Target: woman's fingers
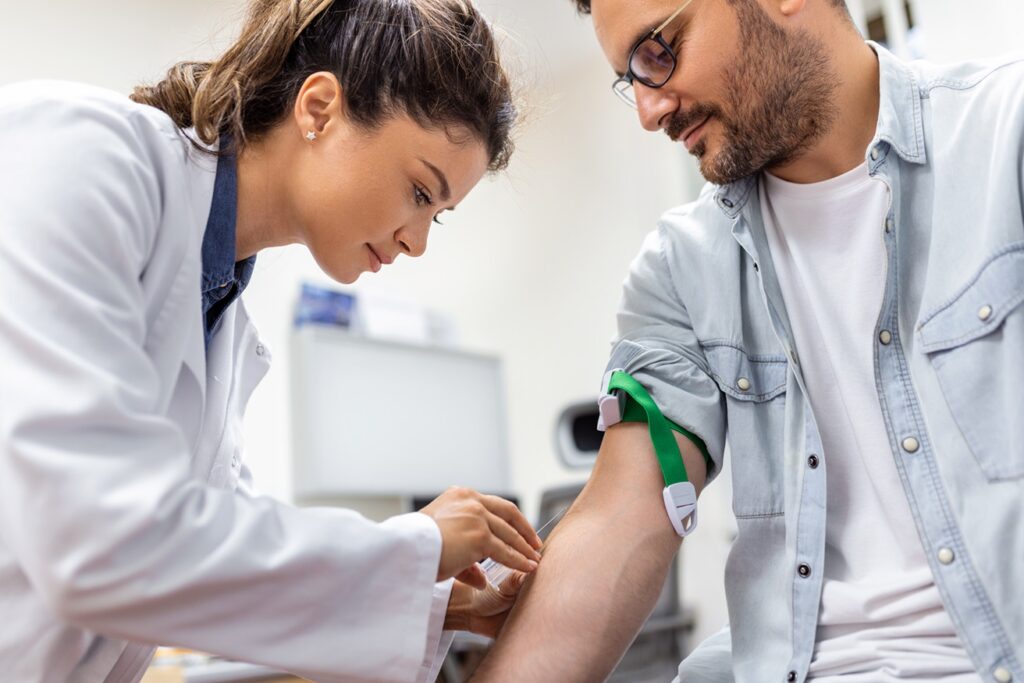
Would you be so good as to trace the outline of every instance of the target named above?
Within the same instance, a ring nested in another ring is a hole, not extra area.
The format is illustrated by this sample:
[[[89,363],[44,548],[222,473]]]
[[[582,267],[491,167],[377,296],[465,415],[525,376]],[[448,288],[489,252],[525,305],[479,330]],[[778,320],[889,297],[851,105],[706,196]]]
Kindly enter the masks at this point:
[[[522,554],[511,546],[498,538],[497,536],[491,535],[489,545],[488,553],[489,557],[509,568],[529,573],[534,571],[537,567],[537,562],[533,560],[528,559]]]
[[[517,571],[513,571],[505,578],[501,582],[497,589],[502,598],[510,600],[514,599],[521,589],[526,578],[527,574]]]
[[[475,563],[455,576],[456,579],[479,590],[483,590],[488,587],[488,583],[486,575],[484,571],[479,564]]]
[[[473,568],[464,577],[460,575],[482,557],[488,556],[509,568],[525,572],[533,572],[540,557],[536,550],[541,547],[541,542],[533,528],[514,504],[495,496],[488,496],[462,487],[452,487],[421,510],[434,520],[441,532],[442,540],[442,553],[438,571],[438,580],[458,575],[463,582],[476,586],[480,581],[479,570]]]
[[[518,531],[519,535],[524,539],[534,548],[539,550],[542,546],[542,541],[520,510],[512,503],[500,497],[489,495],[481,495],[480,501],[490,512],[504,520]]]
[[[505,544],[509,546],[526,560],[539,561],[541,557],[539,552],[529,545],[520,533],[507,522],[499,516],[492,514],[487,514],[487,521],[492,534]]]

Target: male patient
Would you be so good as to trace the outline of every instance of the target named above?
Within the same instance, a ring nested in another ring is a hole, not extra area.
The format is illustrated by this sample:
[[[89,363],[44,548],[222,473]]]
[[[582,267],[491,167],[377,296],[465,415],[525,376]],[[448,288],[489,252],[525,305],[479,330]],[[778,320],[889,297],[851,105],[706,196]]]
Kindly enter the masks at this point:
[[[575,0],[581,13],[591,13],[598,41],[618,77],[614,94],[636,109],[646,130],[662,131],[696,157],[709,184],[694,203],[669,211],[643,246],[624,285],[618,337],[607,369],[624,369],[646,387],[666,417],[696,435],[676,438],[697,491],[720,470],[727,439],[730,447],[738,534],[724,576],[731,626],[696,649],[679,667],[679,681],[882,683],[889,681],[1024,681],[1024,60],[946,67],[905,63],[860,37],[841,0]],[[590,683],[607,677],[651,610],[680,541],[662,505],[660,472],[645,424],[623,423],[608,429],[591,482],[551,538],[540,568],[523,594],[475,681]]]

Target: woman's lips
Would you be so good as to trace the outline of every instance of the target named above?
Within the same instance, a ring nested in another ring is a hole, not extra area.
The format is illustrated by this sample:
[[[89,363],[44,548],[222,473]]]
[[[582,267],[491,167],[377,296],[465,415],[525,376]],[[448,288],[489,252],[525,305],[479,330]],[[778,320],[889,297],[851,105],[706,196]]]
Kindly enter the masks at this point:
[[[371,245],[367,244],[366,246],[370,255],[369,264],[370,262],[370,269],[374,274],[380,271],[382,267],[382,259],[376,252]]]

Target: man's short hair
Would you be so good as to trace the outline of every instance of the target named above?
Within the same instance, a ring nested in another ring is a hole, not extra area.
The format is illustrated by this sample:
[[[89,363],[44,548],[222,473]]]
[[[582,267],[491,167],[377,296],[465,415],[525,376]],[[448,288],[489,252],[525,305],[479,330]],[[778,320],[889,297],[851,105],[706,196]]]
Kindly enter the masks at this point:
[[[578,13],[585,15],[591,13],[591,0],[572,0],[576,6]],[[845,0],[829,0],[833,5],[846,11],[847,9]]]

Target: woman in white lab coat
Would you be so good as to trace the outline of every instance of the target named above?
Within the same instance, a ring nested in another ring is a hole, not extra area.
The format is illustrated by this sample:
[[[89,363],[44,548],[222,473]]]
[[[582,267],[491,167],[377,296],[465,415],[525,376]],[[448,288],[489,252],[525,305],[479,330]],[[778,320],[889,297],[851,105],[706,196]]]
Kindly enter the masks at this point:
[[[187,646],[279,668],[321,681],[413,681],[433,678],[444,626],[495,631],[512,600],[481,589],[476,560],[487,555],[524,572],[534,569],[540,541],[519,511],[506,501],[460,489],[449,490],[422,511],[376,524],[341,509],[297,509],[253,493],[241,455],[240,424],[247,399],[267,369],[270,359],[239,299],[259,249],[303,242],[327,274],[345,284],[402,256],[422,255],[431,221],[461,200],[486,172],[507,164],[514,109],[489,26],[465,0],[257,0],[238,41],[213,63],[179,63],[160,84],[137,89],[132,98],[61,82],[34,82],[0,89],[0,513],[0,672],[10,681],[137,681],[157,644]]]

